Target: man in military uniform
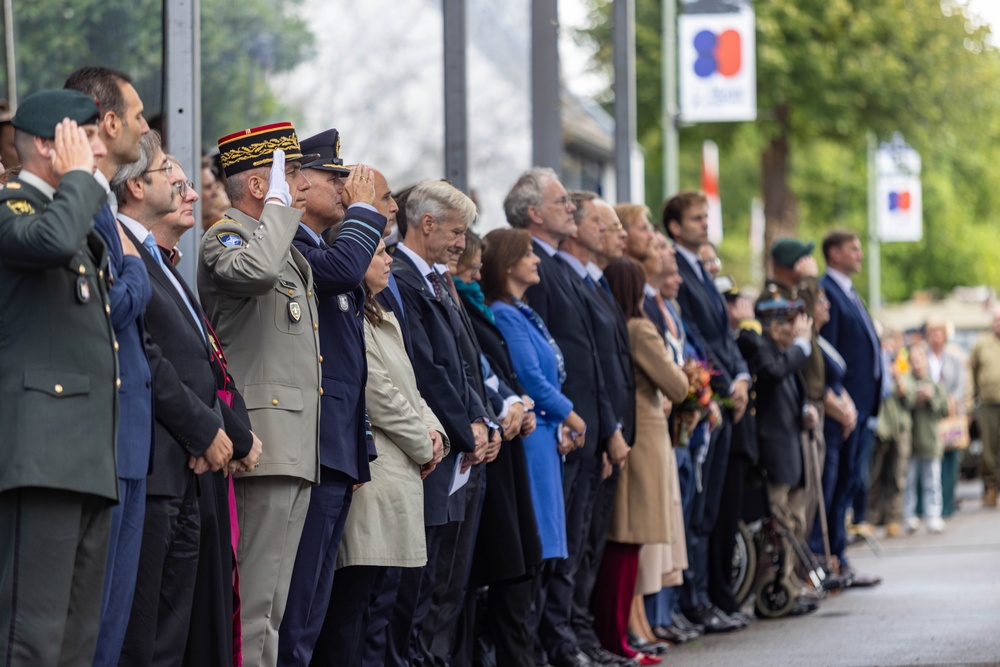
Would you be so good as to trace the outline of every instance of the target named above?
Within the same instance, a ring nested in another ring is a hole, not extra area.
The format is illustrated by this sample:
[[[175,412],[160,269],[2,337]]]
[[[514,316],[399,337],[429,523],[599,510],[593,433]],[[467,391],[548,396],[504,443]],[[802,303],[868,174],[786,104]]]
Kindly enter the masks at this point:
[[[23,100],[14,118],[15,142],[24,170],[0,190],[0,378],[0,461],[0,654],[8,665],[91,665],[96,645],[113,504],[118,498],[115,443],[117,411],[117,364],[108,292],[106,247],[91,222],[105,200],[105,191],[94,178],[95,161],[107,152],[97,133],[98,109],[93,99],[79,91],[42,91]]]
[[[368,376],[363,324],[365,295],[361,284],[383,233],[387,218],[375,209],[375,179],[371,168],[360,165],[350,177],[339,155],[339,132],[331,129],[302,141],[302,150],[320,154],[320,158],[304,166],[311,184],[306,196],[305,210],[294,238],[294,247],[306,258],[312,270],[319,299],[320,337],[325,392],[321,401],[320,452],[320,484],[313,489],[303,535],[294,566],[287,608],[279,642],[279,666],[309,665],[330,604],[339,547],[353,495],[354,485],[370,481],[369,458],[376,454],[366,425],[365,388]],[[338,225],[337,235],[328,246],[320,235]]]
[[[309,505],[312,485],[319,482],[319,404],[322,391],[317,307],[312,270],[302,254],[292,246],[310,185],[299,163],[319,156],[303,156],[292,123],[280,123],[237,132],[219,140],[221,159],[228,180],[233,207],[206,234],[201,247],[198,283],[203,306],[227,354],[230,369],[246,402],[253,430],[264,443],[259,468],[250,473],[237,473],[235,484],[241,537],[238,552],[241,582],[244,663],[250,665],[276,665],[278,649],[278,632],[285,609],[294,562]]]

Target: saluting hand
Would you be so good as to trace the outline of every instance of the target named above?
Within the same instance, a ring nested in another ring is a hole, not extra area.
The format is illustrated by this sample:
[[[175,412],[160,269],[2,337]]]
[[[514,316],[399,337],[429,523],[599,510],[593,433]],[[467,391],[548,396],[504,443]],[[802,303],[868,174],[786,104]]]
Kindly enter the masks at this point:
[[[95,166],[93,151],[85,131],[75,121],[65,118],[55,128],[55,134],[52,148],[49,154],[55,174],[59,178],[72,169],[84,169],[93,174]]]
[[[344,184],[344,188],[341,199],[345,209],[354,203],[363,203],[374,206],[375,196],[374,176],[370,167],[360,164],[353,167]]]

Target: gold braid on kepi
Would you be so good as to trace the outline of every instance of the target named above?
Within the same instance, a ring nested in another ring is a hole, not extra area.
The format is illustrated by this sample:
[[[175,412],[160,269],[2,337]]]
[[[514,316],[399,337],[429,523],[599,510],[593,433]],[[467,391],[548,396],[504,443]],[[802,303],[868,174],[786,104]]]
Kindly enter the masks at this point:
[[[272,165],[274,151],[280,149],[284,151],[286,162],[299,161],[311,161],[319,156],[314,154],[304,155],[291,122],[282,122],[248,129],[222,137],[218,141],[220,152],[220,160],[227,178],[247,170]]]

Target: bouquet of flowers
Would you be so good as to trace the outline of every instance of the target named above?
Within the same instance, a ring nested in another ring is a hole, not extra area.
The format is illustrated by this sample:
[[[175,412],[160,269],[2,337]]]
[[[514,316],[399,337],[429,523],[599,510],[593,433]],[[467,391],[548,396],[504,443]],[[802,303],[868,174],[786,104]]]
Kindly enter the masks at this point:
[[[720,423],[721,413],[712,403],[718,404],[724,407],[729,400],[716,394],[711,387],[711,379],[719,373],[706,361],[687,359],[682,367],[688,379],[689,387],[687,396],[673,408],[677,418],[673,421],[672,438],[674,446],[687,446],[691,432],[708,412],[710,426],[713,428]]]

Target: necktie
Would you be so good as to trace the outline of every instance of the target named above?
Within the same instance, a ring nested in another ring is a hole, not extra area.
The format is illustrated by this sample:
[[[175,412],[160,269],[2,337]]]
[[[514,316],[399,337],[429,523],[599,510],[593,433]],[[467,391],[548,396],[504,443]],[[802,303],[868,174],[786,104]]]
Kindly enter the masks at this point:
[[[143,245],[149,252],[160,267],[165,273],[167,270],[160,251],[153,234],[149,232],[143,241]]]
[[[613,294],[611,290],[610,285],[605,276],[602,275],[598,281],[600,285],[610,298],[614,301]]]
[[[427,275],[427,280],[431,283],[435,297],[436,299],[441,300],[441,281],[440,277],[436,272],[432,270]]]
[[[204,328],[201,323],[201,317],[197,314],[190,301],[185,291],[177,281],[168,269],[164,260],[161,252],[152,233],[149,233],[143,241],[143,245],[153,257],[170,281],[186,306],[190,314],[192,319],[202,334],[203,338],[207,341]]]
[[[597,288],[596,284],[593,279],[590,275],[586,275],[584,279],[587,284],[592,290],[596,292]]]
[[[654,297],[654,299],[662,313],[667,326],[670,332],[675,338],[679,338],[679,333],[675,322],[665,304],[665,302],[661,295],[658,292]]]

